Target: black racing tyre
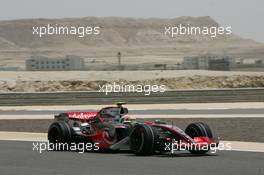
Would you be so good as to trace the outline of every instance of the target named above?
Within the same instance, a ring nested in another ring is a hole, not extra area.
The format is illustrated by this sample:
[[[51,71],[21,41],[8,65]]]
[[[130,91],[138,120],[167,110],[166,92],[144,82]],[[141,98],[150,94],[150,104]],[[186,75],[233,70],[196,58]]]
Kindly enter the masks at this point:
[[[49,128],[48,131],[48,139],[50,144],[50,148],[54,150],[68,150],[70,146],[70,144],[72,140],[72,132],[71,128],[68,123],[67,123],[64,121],[57,121],[53,123],[52,123]]]
[[[212,132],[210,128],[207,124],[202,122],[197,122],[199,123],[192,123],[187,126],[185,130],[185,133],[191,137],[191,138],[198,137],[202,137],[200,136],[211,138],[213,138],[213,136]],[[207,149],[205,150],[188,150],[192,153],[197,154],[203,154],[209,151],[211,149]]]
[[[153,154],[154,153],[155,141],[155,133],[152,127],[144,124],[137,124],[134,128],[130,135],[130,149],[136,154],[134,155],[143,156],[149,156]]]
[[[192,123],[187,126],[185,130],[186,134],[187,134],[192,138],[202,136],[212,138],[213,136],[212,132],[210,128],[207,124],[202,122],[197,122],[199,123]]]

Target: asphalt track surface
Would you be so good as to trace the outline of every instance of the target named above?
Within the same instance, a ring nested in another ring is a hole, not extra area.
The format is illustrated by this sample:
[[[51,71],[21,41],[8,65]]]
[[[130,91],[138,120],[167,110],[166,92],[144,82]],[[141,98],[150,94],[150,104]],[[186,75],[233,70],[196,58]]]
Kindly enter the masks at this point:
[[[130,109],[129,114],[135,115],[134,114],[147,114],[164,115],[162,114],[170,115],[174,114],[183,115],[191,115],[210,114],[214,115],[217,114],[264,114],[264,108],[259,109],[255,109],[249,108],[247,109],[200,109],[196,110],[186,109],[173,109],[157,110],[159,109],[153,110],[131,110]],[[18,110],[10,110],[8,111],[0,111],[2,116],[3,115],[36,115],[51,114],[55,114],[67,112],[69,111],[65,110],[67,111],[57,110],[44,110],[38,111]],[[86,109],[88,110],[86,111],[98,111],[96,110]],[[78,110],[75,111],[78,112]]]
[[[216,174],[219,175],[221,174],[226,175],[230,174],[235,175],[264,175],[264,168],[263,164],[264,160],[264,153],[229,151],[221,151],[216,154],[211,154],[204,156],[195,156],[188,153],[178,153],[174,155],[157,155],[149,157],[138,157],[128,153],[86,153],[82,154],[75,152],[61,152],[47,151],[41,154],[38,152],[32,150],[32,142],[4,141],[0,141],[0,170],[2,175],[14,175],[18,174],[23,175],[45,175],[49,174],[78,175],[131,175],[149,175],[173,175],[177,174],[182,175],[201,175],[208,174],[212,175]]]

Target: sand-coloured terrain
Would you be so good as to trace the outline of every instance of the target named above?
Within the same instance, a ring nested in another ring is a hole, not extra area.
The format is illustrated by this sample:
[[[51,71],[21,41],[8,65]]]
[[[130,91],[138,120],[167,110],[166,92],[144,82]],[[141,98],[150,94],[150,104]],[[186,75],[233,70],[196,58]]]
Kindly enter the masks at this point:
[[[45,92],[68,91],[95,91],[99,90],[99,85],[111,84],[114,82],[118,84],[151,85],[165,85],[169,89],[197,89],[220,88],[237,88],[264,87],[264,72],[241,72],[219,71],[188,70],[187,70],[180,70],[176,71],[78,71],[56,72],[0,72],[0,92]]]
[[[50,57],[63,57],[66,55],[77,55],[84,58],[87,68],[104,64],[117,64],[116,52],[122,52],[122,64],[141,64],[145,63],[150,64],[162,63],[171,64],[176,64],[185,56],[189,56],[205,54],[227,55],[236,58],[262,58],[264,53],[264,44],[256,42],[252,40],[242,38],[233,33],[230,35],[219,35],[215,38],[205,35],[180,35],[173,38],[165,34],[165,26],[177,26],[181,24],[185,25],[189,24],[194,26],[207,27],[217,27],[222,25],[207,15],[200,17],[181,17],[169,19],[165,19],[151,18],[147,19],[131,18],[109,17],[93,17],[75,18],[53,19],[29,19],[5,21],[0,21],[0,67],[18,67],[25,70],[25,60],[30,58],[31,55],[40,55]],[[67,35],[52,35],[40,37],[32,34],[32,28],[38,26],[45,26],[48,24],[62,26],[101,26],[100,35],[87,36],[82,38]]]

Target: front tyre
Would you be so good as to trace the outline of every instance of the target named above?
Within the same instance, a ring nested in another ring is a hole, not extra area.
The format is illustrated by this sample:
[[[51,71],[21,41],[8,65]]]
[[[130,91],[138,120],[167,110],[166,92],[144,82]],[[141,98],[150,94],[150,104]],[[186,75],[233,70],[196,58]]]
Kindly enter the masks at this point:
[[[136,125],[130,135],[130,149],[136,154],[134,155],[143,156],[149,156],[153,154],[154,153],[155,135],[155,134],[152,127],[144,124],[140,124]]]
[[[48,135],[49,145],[52,150],[59,150],[61,151],[68,150],[71,142],[72,140],[72,132],[70,127],[69,124],[64,121],[57,121],[53,123],[52,123],[49,128],[48,131]]]
[[[210,128],[207,124],[202,122],[197,122],[199,123],[192,123],[187,126],[185,130],[185,133],[188,135],[192,138],[197,137],[204,137],[213,138],[213,136],[212,132]],[[201,150],[189,150],[191,153],[196,154],[203,154],[207,153],[210,149],[208,148],[209,149]]]

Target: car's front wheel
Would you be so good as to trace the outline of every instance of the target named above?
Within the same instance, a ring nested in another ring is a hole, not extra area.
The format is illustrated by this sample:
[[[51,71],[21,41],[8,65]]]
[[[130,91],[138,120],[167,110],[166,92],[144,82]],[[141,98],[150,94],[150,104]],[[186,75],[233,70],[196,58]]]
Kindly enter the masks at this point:
[[[70,145],[69,144],[72,140],[72,132],[70,127],[69,124],[64,121],[55,121],[57,122],[52,123],[49,128],[48,131],[48,135],[49,145],[51,149],[56,150],[68,150]]]
[[[209,126],[205,123],[201,122],[196,122],[198,123],[192,123],[187,126],[185,130],[185,133],[189,135],[191,138],[198,137],[204,137],[213,138],[213,135],[211,130]],[[210,149],[209,148],[207,149],[197,149],[189,150],[191,153],[196,154],[203,154],[207,153]]]
[[[153,154],[154,152],[155,137],[155,133],[152,127],[144,124],[137,124],[134,128],[130,135],[130,149],[136,154],[134,155],[143,156],[148,156]]]

